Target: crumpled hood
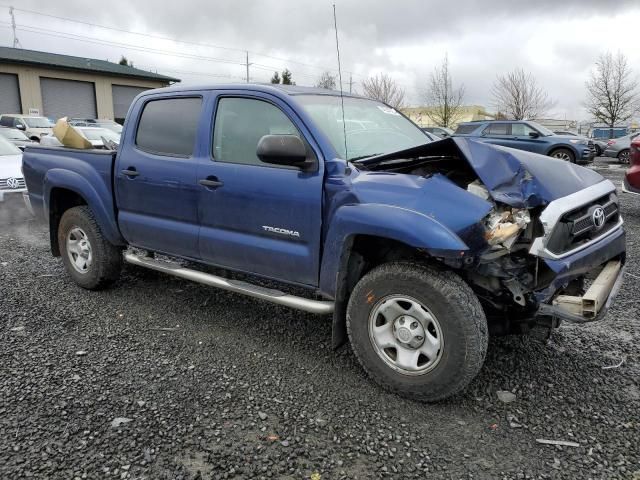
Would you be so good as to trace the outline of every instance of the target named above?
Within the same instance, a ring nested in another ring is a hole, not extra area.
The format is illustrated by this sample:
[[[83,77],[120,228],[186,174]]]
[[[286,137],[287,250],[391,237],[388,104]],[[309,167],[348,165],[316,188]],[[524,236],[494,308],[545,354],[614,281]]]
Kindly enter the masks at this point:
[[[604,180],[602,176],[592,170],[568,162],[529,152],[487,144],[460,137],[452,137],[405,150],[366,159],[360,162],[368,168],[387,160],[435,156],[454,156],[469,164],[489,191],[493,199],[511,206],[521,208],[530,208],[546,204],[558,198],[569,195]]]

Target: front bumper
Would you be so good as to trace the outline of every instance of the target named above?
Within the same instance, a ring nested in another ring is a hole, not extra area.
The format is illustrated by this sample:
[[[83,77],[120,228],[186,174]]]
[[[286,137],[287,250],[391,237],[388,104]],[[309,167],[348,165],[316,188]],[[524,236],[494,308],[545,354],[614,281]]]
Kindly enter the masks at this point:
[[[616,231],[577,253],[558,259],[544,259],[545,263],[556,275],[552,282],[544,289],[534,294],[538,302],[538,309],[535,316],[550,316],[575,323],[586,323],[602,319],[613,302],[622,283],[625,267],[626,235],[624,230],[621,226]],[[600,285],[598,291],[594,292],[587,291],[583,297],[574,297],[573,302],[561,297],[562,290],[568,286],[571,282],[603,266],[605,267],[594,283]],[[615,269],[615,274],[610,274],[608,278],[601,278],[605,273],[608,265],[610,271],[616,263],[620,267]],[[593,307],[590,303],[593,299],[593,294],[597,294],[597,300]],[[576,307],[571,307],[569,303],[574,303]]]

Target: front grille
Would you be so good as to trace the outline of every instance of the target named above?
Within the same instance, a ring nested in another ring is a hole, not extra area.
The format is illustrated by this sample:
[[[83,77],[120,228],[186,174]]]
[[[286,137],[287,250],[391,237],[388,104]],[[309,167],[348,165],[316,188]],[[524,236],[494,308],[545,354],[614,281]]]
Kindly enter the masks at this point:
[[[562,215],[547,242],[547,249],[553,253],[559,255],[579,247],[583,244],[602,236],[617,225],[619,221],[619,212],[616,194],[610,194],[584,205]],[[604,214],[603,223],[600,228],[596,227],[594,220],[594,212],[598,207],[602,207]]]
[[[24,189],[26,186],[24,178],[13,178],[12,177],[8,178],[0,179],[0,190],[7,191],[15,190],[20,189]],[[15,185],[16,186],[9,186],[9,182]]]

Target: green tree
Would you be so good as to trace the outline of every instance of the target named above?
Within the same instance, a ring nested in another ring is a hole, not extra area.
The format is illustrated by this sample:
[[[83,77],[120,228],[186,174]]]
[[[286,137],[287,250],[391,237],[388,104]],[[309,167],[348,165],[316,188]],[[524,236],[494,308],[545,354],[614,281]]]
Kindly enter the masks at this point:
[[[295,85],[295,82],[292,81],[292,73],[287,69],[285,69],[282,73],[282,84],[287,85]]]
[[[272,77],[270,81],[273,84],[280,84],[281,82],[281,80],[278,72],[276,71]]]
[[[122,55],[120,61],[118,62],[120,65],[133,67],[133,62],[129,61],[124,55]]]

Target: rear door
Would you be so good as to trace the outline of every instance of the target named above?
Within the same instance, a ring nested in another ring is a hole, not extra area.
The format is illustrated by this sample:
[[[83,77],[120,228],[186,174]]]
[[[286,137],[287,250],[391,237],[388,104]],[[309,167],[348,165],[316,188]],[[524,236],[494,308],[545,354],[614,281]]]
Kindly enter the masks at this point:
[[[127,129],[122,140],[123,150],[119,152],[114,173],[117,204],[119,208],[119,225],[123,235],[132,245],[162,252],[193,258],[198,258],[198,197],[200,189],[196,181],[198,160],[202,152],[197,141],[197,130],[203,115],[203,100],[201,96],[154,96],[138,105],[132,111],[132,118],[127,120],[135,125]]]
[[[222,92],[212,99],[215,120],[212,130],[212,147],[207,160],[201,164],[198,174],[199,181],[214,181],[217,185],[200,187],[198,199],[201,225],[199,247],[202,260],[221,266],[306,285],[317,285],[318,279],[320,245],[323,177],[323,163],[318,149],[309,132],[291,108],[281,100],[266,94],[241,92]],[[257,143],[266,134],[284,134],[297,135],[306,143],[309,155],[315,157],[317,166],[311,171],[302,171],[297,168],[267,164],[260,161],[256,155]]]

